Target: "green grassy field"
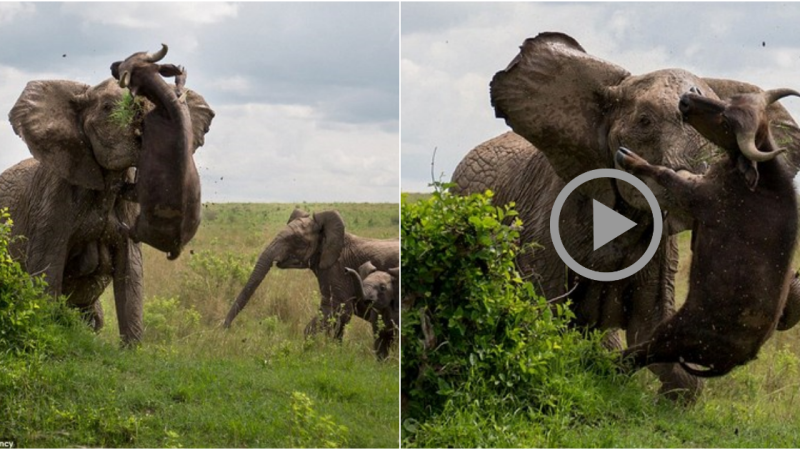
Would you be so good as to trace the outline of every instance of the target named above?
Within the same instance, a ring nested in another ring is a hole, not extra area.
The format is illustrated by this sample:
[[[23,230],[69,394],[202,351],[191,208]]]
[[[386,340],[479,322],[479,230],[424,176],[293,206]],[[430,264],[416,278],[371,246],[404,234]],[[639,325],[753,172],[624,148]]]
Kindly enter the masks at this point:
[[[800,326],[786,332],[776,332],[764,346],[757,359],[723,377],[706,380],[704,391],[696,404],[687,407],[660,400],[657,394],[659,383],[649,371],[641,370],[628,380],[588,379],[581,374],[575,374],[575,385],[563,387],[574,398],[581,398],[588,407],[573,415],[568,412],[533,419],[524,410],[504,408],[501,398],[493,404],[474,404],[452,408],[422,424],[412,420],[404,421],[403,431],[405,447],[570,447],[574,448],[651,447],[709,448],[716,447],[758,447],[767,448],[800,446],[800,410],[795,403],[800,397]],[[679,236],[681,257],[676,288],[676,301],[681,304],[686,296],[690,258],[690,235],[687,231]],[[425,194],[404,194],[405,201],[414,201],[429,196]],[[800,257],[795,254],[794,268],[800,268]]]
[[[67,350],[37,362],[14,362],[0,369],[0,440],[13,439],[19,446],[52,447],[397,447],[399,431],[398,353],[395,346],[388,362],[378,363],[371,352],[371,326],[354,317],[341,346],[321,338],[303,340],[303,328],[317,311],[319,301],[316,280],[309,271],[273,269],[229,331],[219,329],[225,313],[248,276],[257,255],[287,220],[295,204],[214,204],[205,206],[202,227],[177,261],[168,261],[164,254],[145,246],[145,336],[141,347],[133,350],[120,350],[113,298],[109,289],[102,298],[106,314],[106,327],[97,335],[77,329]],[[366,237],[397,237],[399,214],[397,204],[301,204],[306,211],[340,210],[349,232]]]

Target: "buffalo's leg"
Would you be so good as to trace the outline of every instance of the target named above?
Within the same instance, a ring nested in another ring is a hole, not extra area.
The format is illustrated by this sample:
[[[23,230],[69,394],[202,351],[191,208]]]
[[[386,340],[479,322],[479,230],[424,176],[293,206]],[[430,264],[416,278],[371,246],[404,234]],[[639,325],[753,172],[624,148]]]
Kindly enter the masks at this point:
[[[662,364],[648,364],[648,344],[658,338],[656,334],[662,323],[671,318],[674,312],[674,280],[677,269],[677,237],[669,236],[662,239],[662,244],[651,262],[635,275],[635,282],[630,298],[627,302],[630,312],[626,329],[626,338],[629,348],[622,356],[630,358],[626,363],[636,368],[647,366],[659,379],[662,384],[659,393],[669,399],[691,403],[696,400],[702,390],[702,381],[686,372],[679,364],[672,363]]]
[[[652,165],[630,150],[620,147],[616,154],[615,159],[619,165],[639,177],[649,177],[667,190],[675,207],[687,212],[696,218],[705,212],[705,205],[701,203],[703,196],[697,193],[699,187],[705,184],[703,176],[693,174],[684,170],[678,172],[662,166]]]

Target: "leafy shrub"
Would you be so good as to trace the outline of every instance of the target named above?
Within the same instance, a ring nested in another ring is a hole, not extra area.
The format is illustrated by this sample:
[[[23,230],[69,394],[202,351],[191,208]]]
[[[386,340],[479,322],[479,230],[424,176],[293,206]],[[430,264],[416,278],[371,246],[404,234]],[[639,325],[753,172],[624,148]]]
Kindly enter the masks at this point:
[[[485,195],[455,196],[439,186],[429,198],[410,204],[403,195],[401,225],[403,314],[401,322],[402,344],[402,391],[407,401],[407,417],[422,419],[436,415],[450,402],[460,405],[503,404],[504,408],[546,414],[558,411],[572,414],[579,410],[584,392],[571,388],[571,377],[613,373],[613,361],[600,343],[601,335],[592,333],[587,340],[580,332],[566,327],[573,314],[562,304],[551,304],[536,294],[532,285],[520,277],[515,265],[521,223],[512,204],[500,208],[491,204],[492,193],[487,191]],[[414,432],[413,422],[406,422],[406,430]]]
[[[12,259],[8,248],[16,237],[10,236],[13,222],[5,208],[0,213],[0,353],[6,352],[18,355],[31,353],[55,346],[65,338],[57,332],[56,327],[63,326],[69,327],[78,325],[80,320],[76,311],[68,309],[62,298],[55,302],[46,291],[47,285],[43,276],[32,277],[22,268],[20,264]]]
[[[69,430],[61,439],[60,446],[74,446],[76,442],[86,445],[97,447],[111,447],[123,445],[131,445],[135,443],[138,433],[137,420],[135,416],[124,413],[114,406],[102,406],[97,408],[69,405],[63,410],[52,404],[52,413],[46,419],[48,427],[64,430]]]
[[[292,392],[292,435],[295,447],[308,448],[312,447],[323,448],[338,448],[347,447],[347,438],[348,430],[346,426],[336,424],[329,414],[322,416],[314,410],[312,401],[304,392]]]
[[[203,292],[238,292],[247,280],[252,270],[252,258],[234,254],[230,252],[218,253],[207,251],[201,251],[192,255],[188,263],[191,272],[186,275],[186,288],[193,289]]]
[[[206,324],[217,323],[227,310],[230,299],[235,298],[248,279],[252,269],[252,255],[241,256],[228,251],[224,252],[214,252],[205,250],[197,252],[190,256],[187,269],[181,272],[181,281],[178,295],[183,305],[188,308],[195,308],[201,315]]]
[[[175,339],[184,337],[199,325],[200,321],[200,314],[192,307],[186,308],[181,306],[180,302],[175,298],[164,298],[156,296],[148,299],[144,305],[144,322],[146,325],[146,335],[148,340],[153,340],[161,342],[170,342]]]

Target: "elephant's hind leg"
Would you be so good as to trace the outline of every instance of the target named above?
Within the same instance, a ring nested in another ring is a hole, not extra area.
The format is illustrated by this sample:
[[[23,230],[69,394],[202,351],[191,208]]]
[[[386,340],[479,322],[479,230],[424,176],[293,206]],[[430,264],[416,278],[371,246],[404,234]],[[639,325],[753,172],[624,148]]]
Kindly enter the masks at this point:
[[[99,331],[104,326],[104,317],[101,303],[99,299],[102,294],[111,280],[111,277],[99,275],[88,275],[90,276],[75,278],[67,278],[65,281],[65,295],[67,295],[69,304],[79,309],[84,319],[95,331]]]

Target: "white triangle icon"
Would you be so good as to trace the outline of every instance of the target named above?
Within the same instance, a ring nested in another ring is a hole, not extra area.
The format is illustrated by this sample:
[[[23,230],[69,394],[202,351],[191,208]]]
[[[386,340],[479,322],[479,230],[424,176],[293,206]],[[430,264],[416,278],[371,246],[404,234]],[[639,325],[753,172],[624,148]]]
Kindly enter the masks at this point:
[[[596,250],[638,224],[632,221],[597,201],[593,199],[593,227],[594,231],[593,238],[593,250]]]

